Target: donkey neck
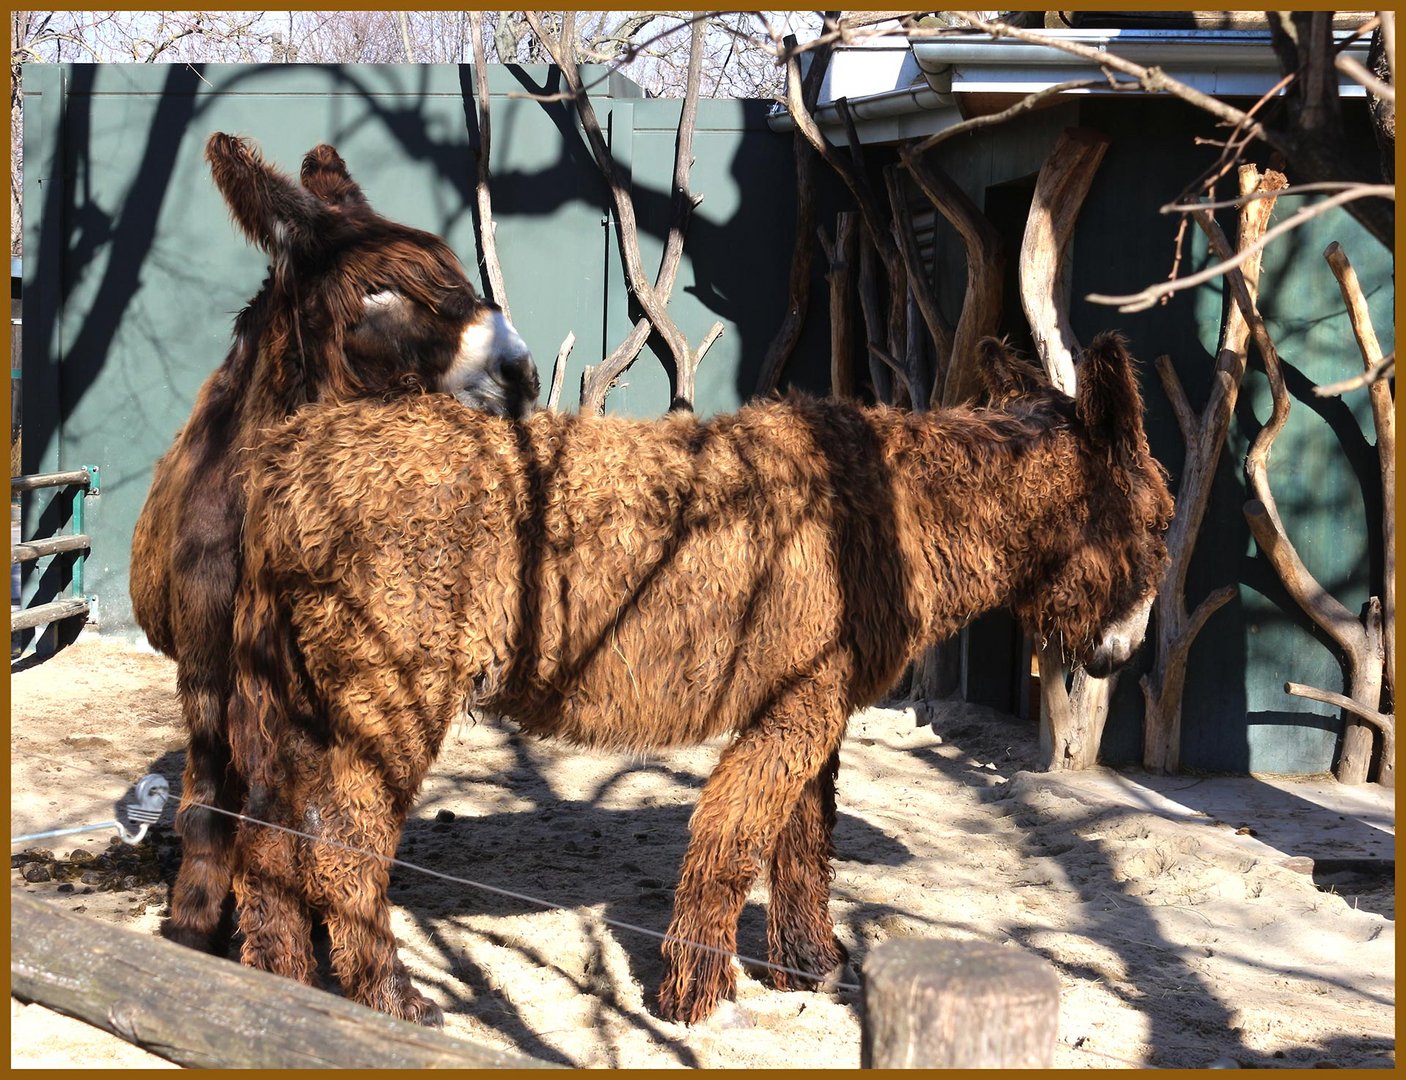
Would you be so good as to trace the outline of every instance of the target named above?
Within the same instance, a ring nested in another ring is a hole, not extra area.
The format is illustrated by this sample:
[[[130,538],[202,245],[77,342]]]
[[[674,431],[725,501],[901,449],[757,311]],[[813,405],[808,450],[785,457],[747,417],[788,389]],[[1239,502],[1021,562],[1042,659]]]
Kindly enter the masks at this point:
[[[1086,515],[1082,475],[1067,418],[1052,408],[1023,413],[961,407],[898,418],[886,440],[894,484],[917,526],[916,549],[910,553],[910,581],[928,621],[923,637],[930,642],[946,638],[984,612],[1004,606],[1046,565]]]

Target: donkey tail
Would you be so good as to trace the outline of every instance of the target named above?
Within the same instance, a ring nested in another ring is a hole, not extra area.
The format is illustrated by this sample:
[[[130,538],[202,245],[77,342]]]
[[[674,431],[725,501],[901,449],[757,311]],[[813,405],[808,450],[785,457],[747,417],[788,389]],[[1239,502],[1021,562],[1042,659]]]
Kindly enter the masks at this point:
[[[248,785],[251,810],[255,812],[277,792],[286,788],[287,753],[297,718],[309,716],[314,708],[294,630],[286,593],[279,588],[278,574],[252,530],[246,532],[244,585],[235,603],[232,650],[233,685],[229,713],[229,739],[234,767]]]

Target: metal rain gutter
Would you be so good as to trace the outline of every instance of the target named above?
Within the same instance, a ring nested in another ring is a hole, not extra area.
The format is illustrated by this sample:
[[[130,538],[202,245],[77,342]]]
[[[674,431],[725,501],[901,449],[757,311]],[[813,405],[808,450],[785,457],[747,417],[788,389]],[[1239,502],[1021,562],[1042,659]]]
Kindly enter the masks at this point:
[[[939,93],[925,82],[908,87],[894,89],[858,98],[848,99],[851,114],[858,121],[877,121],[929,112],[946,111],[952,114],[951,123],[961,119],[950,94]],[[816,123],[823,127],[842,127],[836,106],[832,103],[819,106],[814,112]],[[776,106],[768,115],[767,122],[773,131],[791,131],[794,126],[790,116],[784,107]]]
[[[1122,30],[1045,30],[1041,35],[1110,53],[1146,67],[1160,67],[1173,77],[1205,93],[1257,97],[1269,90],[1280,77],[1280,68],[1267,30],[1166,30],[1126,29]],[[990,36],[981,32],[910,41],[916,62],[937,91],[951,93],[1029,93],[1064,81],[1101,78],[1101,70],[1096,64],[1055,47]],[[1352,79],[1339,74],[1339,92],[1344,97],[1364,97],[1365,89]],[[1369,44],[1364,38],[1346,47],[1348,52],[1364,62]],[[1336,31],[1333,36],[1338,43],[1351,36],[1350,31]],[[1074,93],[1115,93],[1095,90]]]
[[[837,49],[830,61],[820,91],[820,103],[813,115],[819,126],[837,131],[843,126],[834,103],[842,99],[848,102],[857,124],[862,125],[870,139],[910,138],[937,130],[961,119],[950,96],[933,87],[916,61],[906,36],[886,35],[855,46]],[[773,106],[767,124],[775,131],[790,131],[794,127],[784,105]],[[802,75],[808,69],[813,54],[804,54],[801,59]]]

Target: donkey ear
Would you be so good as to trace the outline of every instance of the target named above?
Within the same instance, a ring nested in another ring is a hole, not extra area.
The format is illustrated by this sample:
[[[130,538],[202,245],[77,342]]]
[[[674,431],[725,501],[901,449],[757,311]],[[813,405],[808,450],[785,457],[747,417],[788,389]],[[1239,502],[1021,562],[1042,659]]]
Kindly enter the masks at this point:
[[[258,149],[249,140],[216,132],[207,141],[205,155],[210,164],[214,180],[229,207],[235,221],[251,243],[277,259],[294,258],[317,247],[325,236],[332,212],[320,199],[265,162]]]
[[[999,404],[1025,396],[1053,392],[1052,383],[1042,370],[1017,355],[1004,340],[987,337],[980,340],[977,346],[979,367],[991,404]]]
[[[1126,339],[1118,332],[1104,332],[1095,337],[1083,355],[1077,371],[1076,412],[1092,439],[1104,445],[1135,445],[1144,439],[1142,424],[1143,405],[1133,370],[1134,361],[1128,351]]]
[[[323,201],[334,206],[368,206],[367,201],[360,187],[351,177],[343,160],[334,148],[327,144],[320,144],[308,152],[303,159],[300,178],[303,186]]]

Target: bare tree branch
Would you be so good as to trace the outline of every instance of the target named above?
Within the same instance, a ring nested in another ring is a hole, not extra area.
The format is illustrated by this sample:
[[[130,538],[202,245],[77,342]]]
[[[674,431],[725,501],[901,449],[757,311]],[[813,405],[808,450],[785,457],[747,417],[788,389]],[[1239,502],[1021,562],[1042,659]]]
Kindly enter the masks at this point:
[[[1385,379],[1373,379],[1369,392],[1376,432],[1381,475],[1383,555],[1383,593],[1385,648],[1388,686],[1394,690],[1395,682],[1395,457],[1395,416],[1392,392]],[[1339,285],[1367,373],[1384,364],[1367,302],[1353,267],[1339,244],[1333,241],[1323,253]]]
[[[1186,610],[1186,582],[1248,359],[1251,326],[1244,309],[1237,303],[1227,311],[1215,364],[1210,394],[1203,410],[1197,414],[1190,405],[1181,382],[1167,356],[1155,362],[1187,447],[1177,487],[1175,513],[1166,538],[1171,563],[1157,590],[1155,648],[1152,669],[1140,679],[1144,697],[1144,766],[1156,772],[1174,772],[1179,768],[1182,716],[1186,671],[1192,645],[1210,616],[1238,593],[1234,587],[1223,587],[1204,599],[1189,617]],[[1283,174],[1270,170],[1262,178],[1256,166],[1242,165],[1237,179],[1242,196],[1258,191],[1267,194],[1263,200],[1248,200],[1241,210],[1237,244],[1243,251],[1265,231],[1274,208],[1272,193],[1287,185]],[[1259,291],[1261,257],[1252,255],[1234,277],[1251,303]],[[1219,229],[1209,211],[1197,210],[1196,221],[1219,236]]]
[[[1245,113],[1168,75],[1158,67],[1144,67],[1104,50],[1010,26],[1001,22],[984,19],[965,12],[955,11],[950,13],[953,18],[974,29],[981,30],[996,38],[1010,37],[1033,44],[1055,48],[1087,60],[1096,65],[1134,78],[1146,91],[1168,93],[1198,107],[1225,122],[1243,127],[1255,137],[1278,149],[1287,150],[1276,134]]]
[[[977,116],[950,126],[929,136],[903,151],[905,157],[917,156],[954,137],[987,127],[1000,124],[1033,110],[1045,100],[1073,90],[1097,88],[1120,90],[1134,90],[1139,88],[1137,83],[1119,83],[1109,77],[1104,79],[1074,80],[1053,85],[1027,95],[1013,105],[999,112]]]
[[[1394,87],[1376,78],[1366,67],[1349,55],[1344,53],[1338,55],[1333,63],[1336,68],[1361,85],[1371,94],[1387,102],[1394,104]]]
[[[1070,320],[1068,298],[1072,280],[1072,267],[1066,256],[1083,202],[1110,143],[1108,137],[1092,129],[1070,128],[1063,132],[1040,169],[1021,247],[1020,297],[1041,360],[1056,386],[1069,395],[1075,390],[1074,358],[1081,350]]]
[[[981,381],[974,362],[977,340],[998,333],[1002,306],[1002,285],[1007,257],[999,233],[971,199],[933,162],[914,152],[901,153],[901,161],[936,210],[955,228],[963,241],[967,278],[961,313],[952,338],[945,370],[939,365],[929,401],[933,408],[974,399]]]
[[[954,335],[941,316],[929,285],[927,268],[923,260],[911,214],[896,165],[889,165],[883,169],[891,215],[891,232],[908,278],[909,288],[933,346],[936,360],[933,387],[940,385],[952,360]],[[932,395],[922,397],[925,404]]]
[[[796,181],[795,243],[788,283],[788,300],[786,314],[764,358],[758,379],[757,392],[764,395],[776,389],[783,371],[801,337],[809,302],[814,247],[811,239],[815,229],[815,169],[817,154],[798,127],[793,136],[793,152]],[[814,57],[802,85],[801,100],[807,114],[813,109],[830,55],[827,50]],[[795,46],[796,38],[790,35],[785,39],[788,48]]]
[[[505,318],[511,319],[506,287],[496,247],[496,225],[493,218],[490,188],[491,121],[487,66],[485,58],[481,13],[475,9],[468,14],[473,40],[475,91],[478,98],[478,122],[479,136],[476,157],[476,179],[475,192],[478,211],[480,243],[490,299],[499,305]]]
[[[1318,193],[1355,191],[1360,185],[1354,182],[1335,182],[1330,181],[1289,185],[1281,190],[1271,191],[1258,190],[1227,199],[1192,203],[1169,203],[1159,209],[1159,213],[1193,213],[1198,211],[1240,207],[1254,200],[1266,198],[1276,199]]]
[[[701,71],[701,23],[694,22],[692,28],[688,82],[680,116],[672,185],[671,222],[655,283],[657,302],[666,306],[671,295],[682,255],[686,231],[693,210],[702,197],[690,194],[688,186]],[[646,317],[638,320],[624,341],[599,365],[588,367],[583,376],[581,411],[590,416],[602,411],[607,391],[637,357],[647,341],[654,323],[646,311]],[[686,396],[687,407],[692,408],[693,375],[701,353],[689,355],[681,365],[676,354],[674,398],[677,405]]]
[[[1261,551],[1295,602],[1336,644],[1345,656],[1346,680],[1350,697],[1371,710],[1379,707],[1385,670],[1381,604],[1375,597],[1368,603],[1366,618],[1358,620],[1312,576],[1288,536],[1271,488],[1267,466],[1272,445],[1286,424],[1291,406],[1278,354],[1239,270],[1233,269],[1225,276],[1241,312],[1250,326],[1263,362],[1272,395],[1271,416],[1252,442],[1245,461],[1245,475],[1253,496],[1243,507],[1244,516]],[[1362,783],[1368,778],[1372,749],[1372,734],[1360,721],[1348,716],[1335,772],[1342,783]],[[1230,255],[1228,243],[1208,211],[1196,215],[1218,257],[1225,259]],[[1394,761],[1382,757],[1380,773],[1383,784],[1394,781]]]
[[[525,12],[525,16],[537,37],[550,54],[575,98],[575,105],[593,155],[610,191],[616,214],[617,232],[627,284],[654,329],[663,338],[672,358],[676,374],[687,371],[692,361],[692,354],[686,339],[670,318],[644,273],[638,242],[638,228],[632,199],[615,166],[590,99],[581,84],[575,61],[573,33],[575,13],[569,12],[564,16],[562,37],[558,40],[549,37],[536,12]]]
[[[1339,396],[1348,392],[1372,385],[1381,380],[1393,377],[1395,355],[1393,350],[1362,374],[1339,381],[1314,388],[1314,394],[1319,397]]]
[[[567,359],[575,344],[575,333],[571,330],[561,344],[554,362],[547,407],[555,412],[559,407],[560,397],[563,384]]]
[[[1394,717],[1365,707],[1360,703],[1344,695],[1293,682],[1285,682],[1284,691],[1289,694],[1329,704],[1359,717],[1374,726],[1385,735],[1394,735]]]

